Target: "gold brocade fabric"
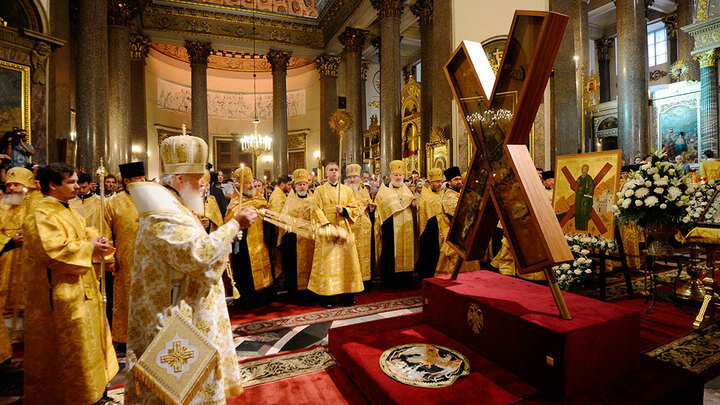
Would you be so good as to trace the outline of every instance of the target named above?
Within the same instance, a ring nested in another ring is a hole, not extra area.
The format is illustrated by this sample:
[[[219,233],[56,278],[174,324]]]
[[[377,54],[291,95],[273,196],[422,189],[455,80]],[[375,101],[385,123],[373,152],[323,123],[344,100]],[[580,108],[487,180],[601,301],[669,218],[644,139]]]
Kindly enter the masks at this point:
[[[204,203],[204,215],[210,222],[210,230],[211,232],[215,230],[219,227],[224,224],[224,221],[217,201],[213,195],[206,195]]]
[[[455,212],[459,199],[459,193],[449,187],[440,198],[441,211],[437,216],[439,235],[439,240],[441,244],[440,250],[440,254],[435,274],[436,276],[452,274],[455,268],[461,265],[462,258],[450,245],[446,240],[449,232],[451,219]]]
[[[100,206],[101,200],[100,196],[94,194],[86,199],[82,199],[78,197],[72,199],[67,203],[73,208],[86,220],[86,225],[89,227],[93,227],[99,231],[101,227],[100,226],[102,219],[101,207]]]
[[[701,175],[702,176],[706,177],[708,181],[711,180],[720,180],[720,160],[707,160],[702,162],[700,167]]]
[[[313,219],[320,225],[331,224],[345,229],[351,237],[343,243],[333,238],[318,238],[315,243],[312,269],[307,289],[324,296],[363,291],[362,275],[354,238],[350,225],[358,219],[359,215],[357,203],[353,191],[345,185],[339,184],[334,188],[329,182],[315,189]],[[341,205],[347,212],[349,218],[345,218],[336,214],[336,205]],[[338,191],[336,187],[340,187],[340,195],[338,201]]]
[[[131,282],[127,353],[127,367],[125,389],[125,404],[161,404],[157,396],[134,376],[132,368],[153,339],[162,325],[162,315],[171,304],[171,291],[175,282],[180,286],[178,301],[186,303],[192,310],[191,321],[219,351],[219,359],[214,368],[206,377],[191,404],[225,404],[227,396],[236,395],[243,391],[241,383],[221,276],[225,270],[231,248],[231,242],[239,229],[238,221],[231,220],[209,235],[194,214],[182,204],[175,194],[154,182],[131,183],[130,190],[138,210],[139,216],[134,272]],[[152,206],[142,206],[140,202],[148,200],[152,200]]]
[[[720,229],[716,228],[699,227],[695,227],[689,232],[685,238],[685,243],[695,243],[716,244],[714,245],[720,244]]]
[[[358,205],[358,210],[360,214],[358,218],[351,226],[355,238],[355,242],[358,253],[362,276],[363,281],[371,280],[372,276],[371,272],[373,260],[371,250],[372,224],[370,220],[368,207],[372,202],[369,192],[364,186],[360,185],[359,190],[354,194]]]
[[[269,252],[264,240],[263,221],[258,219],[252,226],[243,232],[243,237],[246,238],[252,270],[252,274],[254,282],[254,287],[256,291],[269,287],[273,282]],[[240,210],[246,207],[253,207],[257,209],[267,208],[267,202],[259,193],[255,193],[254,197],[242,196],[242,203],[240,204],[240,195],[236,191],[227,209],[225,220],[227,222],[233,219]]]
[[[313,262],[313,254],[315,246],[315,240],[297,236],[296,243],[296,256],[297,286],[298,290],[303,290],[307,289]],[[311,221],[314,208],[314,196],[311,194],[304,198],[300,198],[294,193],[290,193],[282,209],[282,214],[291,217]],[[279,242],[285,232],[281,230],[278,240]]]
[[[135,244],[138,226],[138,214],[134,204],[129,194],[123,191],[112,196],[106,202],[105,216],[107,236],[111,241],[116,250],[115,257],[115,271],[113,285],[113,306],[112,329],[113,341],[127,343],[127,335],[129,303],[129,294],[134,265],[134,258]]]
[[[639,243],[644,241],[644,235],[634,222],[628,222],[620,226],[620,232],[622,240],[624,252],[625,254],[628,267],[635,270],[640,270],[644,264],[641,259],[639,247]]]
[[[23,225],[24,247],[22,262],[25,273],[26,306],[25,313],[25,367],[24,402],[28,404],[90,404],[99,400],[103,395],[106,385],[118,370],[118,363],[112,345],[110,331],[104,316],[103,303],[96,274],[92,269],[92,245],[90,240],[98,235],[94,229],[85,227],[84,218],[75,210],[66,208],[58,201],[50,197],[46,197],[37,204],[33,213],[27,216]]]
[[[429,219],[442,213],[441,198],[444,193],[431,191],[431,187],[427,186],[422,189],[421,195],[418,201],[418,210],[417,208],[418,215],[419,235],[422,235]]]
[[[22,247],[17,247],[0,255],[0,320],[4,321],[0,326],[0,363],[10,358],[12,354],[10,333],[5,326],[5,318],[12,318],[14,322],[18,322],[15,318],[23,308],[22,268],[21,263]],[[27,207],[27,200],[22,203],[15,205],[0,204],[0,250],[13,238],[22,232],[22,225]]]
[[[283,207],[288,197],[279,187],[276,187],[271,194],[268,200],[268,209],[278,213],[282,212]]]
[[[268,209],[278,213],[282,212],[284,204],[286,203],[288,197],[278,186],[272,192],[268,200]],[[284,280],[282,266],[282,255],[277,246],[269,246],[270,252],[273,258],[274,270],[276,279]],[[277,240],[280,241],[280,228],[274,227],[278,236]]]
[[[411,205],[414,195],[407,186],[398,187],[381,185],[375,200],[377,206],[376,211],[380,218],[379,224],[376,228],[378,231],[384,222],[391,216],[393,217],[394,237],[394,243],[395,273],[402,272],[413,271],[416,259],[416,249],[414,229],[414,218]],[[375,246],[382,246],[381,242],[380,244]]]

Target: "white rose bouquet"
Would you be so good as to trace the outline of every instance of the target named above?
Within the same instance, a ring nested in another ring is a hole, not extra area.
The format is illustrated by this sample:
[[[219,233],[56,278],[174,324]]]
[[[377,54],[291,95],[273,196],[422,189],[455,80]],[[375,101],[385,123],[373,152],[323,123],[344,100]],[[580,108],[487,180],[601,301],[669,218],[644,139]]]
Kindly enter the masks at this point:
[[[617,249],[616,241],[600,237],[583,234],[566,234],[565,238],[573,254],[574,258],[573,262],[566,263],[553,267],[553,271],[557,280],[559,287],[566,291],[572,291],[594,287],[597,280],[597,276],[593,269],[593,261],[588,255],[601,251],[612,252]]]
[[[713,195],[720,187],[720,181],[711,180],[710,181],[699,184],[695,186],[695,192],[688,205],[685,210],[685,215],[682,219],[682,226],[688,228],[695,227],[700,218],[705,211]],[[716,207],[709,207],[707,217],[712,217],[716,212]]]

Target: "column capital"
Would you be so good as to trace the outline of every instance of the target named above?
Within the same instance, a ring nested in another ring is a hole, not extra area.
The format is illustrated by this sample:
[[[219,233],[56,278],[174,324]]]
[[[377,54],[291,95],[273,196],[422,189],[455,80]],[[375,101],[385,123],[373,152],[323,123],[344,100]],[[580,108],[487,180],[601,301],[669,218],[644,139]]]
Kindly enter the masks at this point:
[[[367,79],[367,75],[371,61],[366,59],[361,59],[361,71],[360,69],[361,75],[361,80],[365,80]]]
[[[129,26],[131,21],[136,17],[138,11],[134,1],[124,0],[108,0],[107,4],[108,14],[108,25],[112,25]]]
[[[138,33],[130,33],[130,57],[134,59],[143,59],[148,56],[150,42],[148,38],[142,34]]]
[[[315,59],[316,67],[321,76],[334,77],[338,77],[338,69],[340,61],[340,57],[329,55],[320,55]]]
[[[271,65],[273,72],[286,72],[288,63],[291,56],[291,53],[284,51],[270,49],[266,56],[268,61]]]
[[[713,49],[708,51],[693,55],[694,59],[698,60],[700,68],[712,67],[716,65],[718,57],[717,49]]]
[[[669,38],[675,38],[677,34],[678,23],[677,18],[677,13],[673,13],[662,17],[662,21],[665,26],[668,39]]]
[[[596,51],[597,51],[598,60],[609,61],[612,54],[612,50],[614,46],[614,39],[605,37],[595,40]]]
[[[367,35],[369,31],[357,28],[347,27],[339,36],[338,38],[340,42],[345,48],[346,51],[353,52],[362,52]]]
[[[428,25],[432,20],[433,10],[434,9],[433,0],[417,0],[414,4],[410,6],[410,9],[413,14],[419,18],[419,25],[422,26]]]
[[[403,79],[405,84],[406,84],[411,81],[410,80],[415,78],[416,74],[416,66],[410,65],[406,65],[401,67]]]
[[[212,51],[212,44],[209,42],[192,41],[186,40],[185,46],[189,55],[189,59],[191,64],[207,64],[208,58]]]
[[[378,11],[379,17],[381,20],[385,18],[392,17],[398,18],[401,17],[404,7],[405,0],[371,0],[372,6]]]

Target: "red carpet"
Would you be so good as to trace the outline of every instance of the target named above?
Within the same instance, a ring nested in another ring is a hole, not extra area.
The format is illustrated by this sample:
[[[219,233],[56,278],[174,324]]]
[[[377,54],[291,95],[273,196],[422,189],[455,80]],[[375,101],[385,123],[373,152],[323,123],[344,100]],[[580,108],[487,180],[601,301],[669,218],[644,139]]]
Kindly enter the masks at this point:
[[[246,388],[243,394],[228,399],[227,403],[231,405],[250,404],[288,404],[299,405],[334,404],[364,405],[368,403],[350,380],[344,371],[338,365],[327,369],[257,385]]]
[[[621,306],[625,308],[638,311],[641,315],[640,320],[640,351],[645,352],[683,336],[693,331],[692,323],[695,316],[696,309],[689,307],[681,307],[672,303],[657,298],[655,305],[649,315],[645,313],[650,304],[644,302],[645,297],[639,296],[634,296],[613,301],[613,304]]]

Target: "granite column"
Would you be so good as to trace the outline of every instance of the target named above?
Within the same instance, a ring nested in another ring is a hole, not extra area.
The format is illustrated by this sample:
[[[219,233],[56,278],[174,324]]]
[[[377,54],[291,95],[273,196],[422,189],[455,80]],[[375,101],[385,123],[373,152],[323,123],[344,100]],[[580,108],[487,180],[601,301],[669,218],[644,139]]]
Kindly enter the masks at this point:
[[[695,47],[695,41],[693,36],[680,29],[677,30],[678,54],[678,59],[687,63],[689,67],[688,73],[685,77],[681,77],[680,80],[691,80],[696,81],[700,80],[700,73],[698,61],[693,58],[691,54]],[[693,24],[693,15],[695,11],[695,0],[677,0],[677,27],[680,28]]]
[[[433,53],[433,62],[430,67],[431,73],[430,77],[432,92],[432,125],[427,129],[432,132],[432,127],[440,127],[449,138],[453,135],[452,108],[453,95],[444,70],[444,64],[451,56],[456,47],[453,41],[453,28],[452,1],[435,1],[432,13],[433,24],[431,52]],[[462,171],[467,169],[467,153],[463,154],[464,161],[460,161],[460,156],[455,156],[451,153],[453,164],[460,166]],[[458,150],[463,149],[467,151],[470,140],[466,133],[462,142],[458,139],[452,139],[458,143]],[[457,130],[458,134],[466,132],[462,123]],[[423,68],[422,76],[424,80],[427,69]]]
[[[287,89],[286,79],[287,73],[287,68],[290,57],[290,53],[284,51],[274,50],[270,50],[267,56],[268,61],[271,65],[272,69],[273,93],[273,174],[276,177],[288,174],[288,148]]]
[[[718,152],[719,135],[718,126],[718,73],[717,67],[718,53],[717,49],[713,49],[696,55],[695,56],[699,63],[700,69],[701,95],[700,93],[700,130],[701,144],[698,151],[700,154],[707,150],[712,150],[716,155]]]
[[[130,37],[130,95],[132,102],[130,108],[130,140],[134,150],[132,154],[132,161],[142,161],[146,162],[146,171],[148,158],[146,102],[145,93],[145,58],[147,57],[149,49],[149,40],[141,34],[133,33]]]
[[[381,89],[380,102],[380,138],[381,160],[381,173],[389,176],[389,164],[391,160],[401,159],[401,126],[400,103],[400,55],[399,44],[400,40],[399,25],[404,6],[404,0],[371,0],[373,7],[378,10],[380,22],[380,34],[383,44],[381,51],[380,85]]]
[[[339,57],[328,55],[319,55],[315,61],[317,70],[320,76],[320,117],[321,121],[320,132],[320,158],[325,162],[333,161],[338,162],[339,144],[339,138],[332,131],[329,124],[330,117],[338,107],[337,86],[337,81],[339,62]],[[322,166],[322,163],[317,166]]]
[[[427,167],[426,146],[429,142],[432,125],[433,103],[432,92],[432,87],[434,70],[433,47],[432,43],[433,39],[433,0],[418,0],[410,8],[412,12],[418,19],[420,30],[421,52],[421,102],[420,145],[418,154],[420,173],[427,174]]]
[[[368,31],[360,29],[348,27],[339,37],[340,42],[344,45],[346,86],[346,108],[353,118],[353,124],[349,132],[345,135],[343,148],[345,157],[344,161],[348,163],[362,163],[362,135],[363,131],[361,93],[360,89],[361,83],[361,54],[364,47],[365,41]]]
[[[360,96],[361,108],[362,128],[363,132],[368,126],[367,117],[367,104],[366,85],[367,75],[370,64],[370,60],[361,59],[360,90],[361,94]]]
[[[201,138],[207,143],[209,143],[208,106],[207,71],[207,66],[208,58],[212,51],[212,46],[210,42],[186,41],[185,46],[189,56],[191,68],[191,129],[193,136]]]
[[[647,37],[645,10],[645,0],[617,0],[617,55],[618,121],[618,147],[623,150],[623,156],[629,163],[636,157],[650,152],[648,126]]]
[[[605,37],[606,38],[601,38],[595,41],[597,55],[600,84],[600,103],[610,101],[610,60],[614,46],[614,39]]]
[[[584,108],[584,84],[586,75],[588,75],[589,55],[588,23],[587,2],[584,0],[573,0],[572,15],[571,19],[573,27],[573,39],[575,52],[574,56],[576,71],[575,69],[576,105],[577,113],[580,120],[578,141],[581,146],[581,152],[585,153],[592,150],[592,142],[589,122],[587,113]]]

